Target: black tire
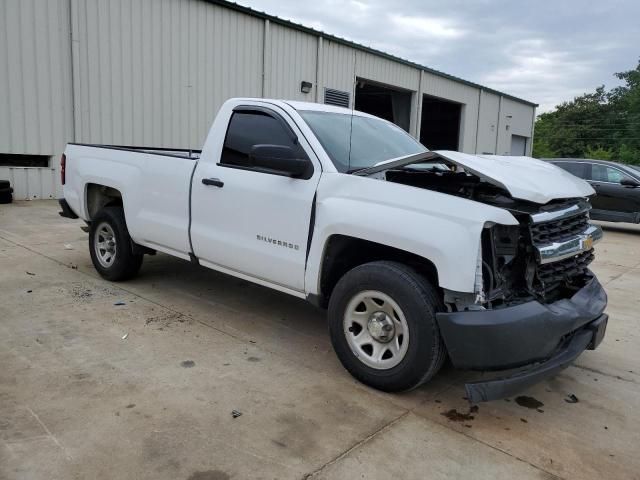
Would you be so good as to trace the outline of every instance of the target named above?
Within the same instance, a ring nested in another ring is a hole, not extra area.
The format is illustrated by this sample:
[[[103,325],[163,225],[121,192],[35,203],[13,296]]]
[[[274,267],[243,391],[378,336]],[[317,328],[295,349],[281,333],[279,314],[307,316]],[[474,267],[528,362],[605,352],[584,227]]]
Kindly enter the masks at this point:
[[[0,204],[7,204],[12,203],[13,198],[11,189],[4,191],[0,191]]]
[[[127,228],[123,209],[119,207],[105,207],[92,218],[89,235],[89,247],[91,258],[95,268],[102,277],[111,281],[121,281],[129,279],[135,276],[141,268],[143,258],[143,254],[134,254],[132,250],[132,242]],[[103,238],[101,233],[107,224],[111,228],[115,242],[115,252],[109,265],[103,265],[100,259],[102,250],[96,246],[96,237]]]
[[[0,180],[0,190],[10,188],[10,181],[6,180]]]
[[[335,351],[344,367],[357,379],[367,385],[380,390],[391,392],[411,390],[426,382],[436,374],[446,359],[446,350],[440,335],[435,315],[444,308],[441,298],[428,280],[409,267],[395,262],[381,261],[364,264],[355,268],[345,274],[339,281],[334,289],[329,302],[328,315],[331,340]],[[408,347],[400,363],[388,369],[373,368],[362,362],[354,352],[348,342],[343,322],[349,303],[361,292],[371,290],[379,291],[390,297],[401,309],[409,329]]]

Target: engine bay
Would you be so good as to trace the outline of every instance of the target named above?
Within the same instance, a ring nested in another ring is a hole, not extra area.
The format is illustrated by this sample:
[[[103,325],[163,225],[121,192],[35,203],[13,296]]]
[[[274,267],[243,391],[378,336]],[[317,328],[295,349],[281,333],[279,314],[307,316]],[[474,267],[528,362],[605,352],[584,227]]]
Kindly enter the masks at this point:
[[[520,222],[518,226],[495,225],[484,229],[481,242],[483,291],[481,305],[485,308],[498,308],[534,300],[546,303],[569,297],[585,285],[592,276],[587,267],[593,259],[593,251],[546,265],[541,264],[536,256],[536,246],[543,242],[536,233],[539,226],[533,224],[532,215],[542,212],[552,212],[575,204],[583,199],[565,199],[550,202],[544,205],[514,198],[504,189],[443,159],[386,171],[385,176],[388,181],[456,196],[506,209]],[[583,221],[588,222],[588,214]]]

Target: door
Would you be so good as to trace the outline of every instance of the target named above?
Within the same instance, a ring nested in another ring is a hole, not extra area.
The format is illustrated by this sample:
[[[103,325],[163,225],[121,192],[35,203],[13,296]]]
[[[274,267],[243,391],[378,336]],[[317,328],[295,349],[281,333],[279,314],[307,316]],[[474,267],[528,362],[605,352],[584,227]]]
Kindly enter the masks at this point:
[[[276,107],[241,106],[235,108],[231,116],[219,159],[206,159],[198,165],[193,179],[191,235],[194,253],[202,263],[214,268],[219,267],[300,292],[304,292],[304,278],[307,247],[314,196],[321,172],[320,164],[301,133],[285,112]],[[296,158],[305,158],[309,163],[308,174],[303,178],[293,178],[280,174],[275,170],[254,167],[250,152],[255,145],[277,145],[289,147],[296,152]]]
[[[526,154],[527,137],[516,135],[511,135],[511,156],[525,156]]]
[[[634,180],[632,177],[619,169],[608,165],[591,163],[590,183],[596,192],[596,196],[592,200],[593,209],[615,212],[621,212],[630,213],[640,211],[640,188],[623,186],[620,182],[624,179],[629,180]]]

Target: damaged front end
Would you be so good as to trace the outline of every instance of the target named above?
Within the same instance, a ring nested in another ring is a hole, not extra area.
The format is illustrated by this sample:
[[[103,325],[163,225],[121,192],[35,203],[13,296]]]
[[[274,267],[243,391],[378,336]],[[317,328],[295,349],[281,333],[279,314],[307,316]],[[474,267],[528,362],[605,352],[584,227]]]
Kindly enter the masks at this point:
[[[521,224],[517,226],[494,225],[484,229],[481,240],[483,285],[485,292],[486,308],[498,308],[534,300],[546,303],[569,297],[586,285],[591,277],[588,267],[594,257],[592,246],[602,238],[602,228],[589,223],[589,202],[581,199],[553,203],[542,207],[523,205],[509,209]]]
[[[565,368],[586,349],[594,349],[603,338],[608,317],[603,313],[607,302],[606,293],[588,267],[594,257],[593,245],[602,238],[601,228],[589,223],[589,204],[582,198],[538,207],[522,204],[508,210],[521,222],[516,226],[488,225],[481,235],[476,291],[473,296],[447,291],[444,296],[450,312],[438,314],[438,322],[452,361],[456,367],[483,371],[516,370],[485,381],[466,384],[467,396],[473,402],[492,400],[511,395]]]
[[[573,198],[557,199],[563,184],[557,181],[554,189],[543,189],[544,176],[536,177],[539,188],[529,188],[522,179],[524,171],[511,186],[506,175],[494,168],[489,178],[478,171],[483,164],[475,157],[449,153],[430,160],[431,164],[414,165],[391,169],[385,172],[385,180],[440,192],[505,209],[518,221],[518,225],[486,224],[479,240],[474,292],[443,291],[447,312],[437,314],[439,327],[453,365],[464,369],[499,372],[493,379],[466,384],[467,396],[471,402],[492,400],[512,395],[566,367],[586,349],[594,349],[603,338],[608,318],[604,311],[607,301],[606,293],[588,267],[594,258],[593,247],[602,237],[601,227],[589,223],[589,204],[586,198],[593,192],[586,183],[575,179],[565,189]],[[473,166],[473,170],[462,168],[459,162],[448,162],[447,158],[464,161]],[[513,170],[514,164],[503,157],[499,161]],[[535,164],[534,172],[546,171],[548,167]],[[523,171],[528,167],[524,159]]]

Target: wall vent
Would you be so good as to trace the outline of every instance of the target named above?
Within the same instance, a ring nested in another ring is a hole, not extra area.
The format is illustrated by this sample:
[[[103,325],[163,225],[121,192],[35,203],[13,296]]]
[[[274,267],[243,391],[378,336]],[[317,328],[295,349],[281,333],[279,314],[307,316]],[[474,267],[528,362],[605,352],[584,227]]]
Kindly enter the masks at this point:
[[[14,154],[4,153],[0,153],[0,166],[5,167],[35,167],[48,168],[50,165],[50,156],[40,155]]]
[[[349,104],[350,96],[348,92],[327,88],[325,88],[324,97],[324,103],[330,105],[341,107],[349,108]]]

